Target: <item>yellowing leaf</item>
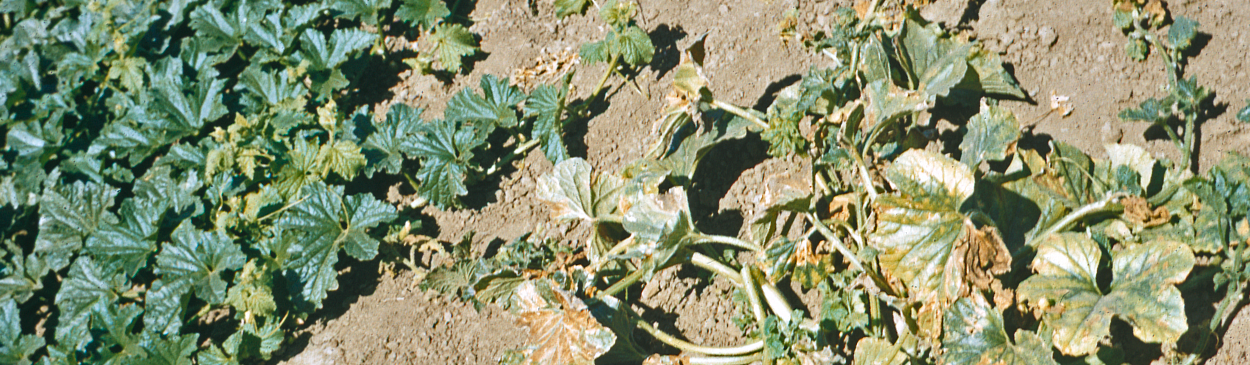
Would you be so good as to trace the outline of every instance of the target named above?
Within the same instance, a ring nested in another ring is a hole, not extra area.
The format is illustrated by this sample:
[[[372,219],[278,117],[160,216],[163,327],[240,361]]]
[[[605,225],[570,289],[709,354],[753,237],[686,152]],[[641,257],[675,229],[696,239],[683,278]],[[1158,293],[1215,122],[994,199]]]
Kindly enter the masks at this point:
[[[1139,146],[1126,144],[1107,144],[1105,147],[1113,169],[1118,166],[1126,166],[1131,168],[1140,175],[1140,186],[1144,188],[1150,185],[1153,177],[1153,171],[1156,160],[1143,148]]]
[[[513,296],[513,305],[518,317],[517,322],[528,329],[529,337],[526,341],[525,358],[523,364],[594,364],[594,360],[609,351],[616,340],[616,335],[596,321],[586,306],[581,300],[562,291],[549,287],[555,283],[527,281],[519,286]]]
[[[621,179],[614,175],[593,173],[591,165],[581,158],[572,158],[556,164],[552,172],[541,177],[538,182],[538,198],[550,207],[553,219],[570,219],[593,220],[600,216],[612,213],[618,201],[619,190],[623,183]]]
[[[945,315],[942,360],[947,364],[955,365],[970,364],[976,365],[985,364],[1057,365],[1052,356],[1051,345],[1031,331],[1017,329],[1015,337],[1016,343],[1012,344],[1005,331],[1001,311],[990,306],[984,298],[980,295],[959,299]]]
[[[1167,240],[1157,240],[1112,252],[1112,280],[1109,292],[1105,294],[1100,290],[1097,281],[1097,271],[1102,251],[1094,241],[1080,233],[1065,233],[1051,236],[1041,243],[1032,265],[1037,274],[1021,283],[1017,293],[1020,299],[1041,312],[1043,320],[1052,328],[1055,346],[1068,356],[1079,356],[1095,352],[1101,340],[1110,336],[1111,317],[1116,316],[1132,325],[1136,336],[1145,342],[1174,342],[1188,329],[1183,299],[1175,285],[1185,280],[1195,263],[1195,258],[1186,244]]]
[[[990,106],[983,103],[979,114],[972,117],[967,126],[968,130],[960,144],[961,156],[961,161],[972,169],[976,170],[982,161],[1000,161],[1011,155],[1020,136],[1020,126],[1015,116],[1010,110],[996,106]]]
[[[854,360],[853,365],[901,365],[907,363],[908,356],[897,347],[885,340],[871,337],[867,337],[860,340],[857,344],[853,356]]]

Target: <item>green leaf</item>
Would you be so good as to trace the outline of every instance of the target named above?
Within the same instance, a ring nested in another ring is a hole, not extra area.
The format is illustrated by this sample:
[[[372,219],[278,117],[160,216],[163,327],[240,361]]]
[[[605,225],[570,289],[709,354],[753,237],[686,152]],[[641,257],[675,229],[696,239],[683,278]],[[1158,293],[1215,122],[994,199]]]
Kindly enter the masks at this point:
[[[46,343],[43,337],[32,334],[23,334],[21,323],[22,316],[15,300],[11,299],[0,300],[0,362],[8,364],[27,365],[32,364],[29,357],[44,347]]]
[[[957,300],[949,311],[945,313],[942,362],[954,365],[979,364],[1059,365],[1052,357],[1051,345],[1033,332],[1017,328],[1014,344],[1005,332],[1002,314],[999,309],[991,307],[981,295],[974,296]]]
[[[171,234],[172,242],[165,245],[156,257],[156,273],[168,282],[187,281],[193,286],[197,297],[211,304],[223,303],[226,294],[227,284],[222,278],[224,271],[241,269],[246,261],[246,257],[241,250],[240,246],[224,233],[220,231],[208,232],[200,231],[192,226],[191,221],[185,221]]]
[[[71,267],[67,278],[56,295],[55,302],[59,313],[57,319],[58,323],[55,330],[55,337],[59,345],[81,349],[92,339],[92,335],[88,332],[92,313],[101,310],[116,306],[120,295],[116,290],[120,288],[128,288],[130,284],[123,274],[105,271],[89,258],[80,256]]]
[[[1236,115],[1236,119],[1242,122],[1246,122],[1250,123],[1250,100],[1247,100],[1247,106],[1238,111]]]
[[[124,201],[119,211],[122,217],[120,224],[110,224],[102,227],[85,241],[85,250],[107,266],[119,265],[121,270],[132,277],[141,269],[148,266],[147,261],[150,255],[157,252],[157,232],[161,218],[167,207],[158,201],[138,200],[131,198]]]
[[[912,75],[916,77],[916,86],[918,90],[924,92],[931,102],[935,96],[946,96],[951,88],[963,80],[968,68],[968,59],[971,53],[971,44],[954,41],[943,37],[939,25],[931,23],[926,26],[913,19],[908,19],[902,30],[901,43],[907,63]]]
[[[277,227],[301,239],[291,248],[292,256],[285,266],[294,273],[298,285],[302,286],[300,296],[319,308],[328,291],[338,289],[337,272],[333,267],[337,262],[340,249],[357,260],[368,260],[376,256],[379,242],[368,234],[367,230],[396,218],[395,208],[375,199],[366,193],[343,197],[343,186],[327,187],[323,184],[314,184],[305,189],[307,197],[302,203],[296,205],[276,223]]]
[[[636,26],[629,26],[622,31],[615,39],[614,43],[609,45],[612,53],[620,56],[623,62],[635,66],[641,66],[650,63],[654,55],[654,46],[648,34],[640,28]]]
[[[472,55],[478,51],[477,41],[473,34],[459,24],[448,24],[444,23],[434,27],[434,31],[429,36],[430,40],[434,45],[434,50],[440,63],[445,70],[459,72],[462,67],[461,57]]]
[[[171,133],[175,138],[194,133],[208,123],[215,121],[225,115],[227,110],[222,101],[222,92],[226,80],[216,78],[216,72],[209,69],[201,72],[189,93],[184,93],[184,84],[181,77],[157,78],[153,83],[155,104],[153,109],[167,114],[165,120],[173,124],[176,129]],[[182,73],[181,60],[170,57],[162,60],[160,64],[166,64],[175,75]]]
[[[366,176],[372,178],[373,172],[384,171],[389,174],[396,174],[400,172],[404,158],[402,145],[405,141],[415,136],[424,122],[420,118],[423,109],[414,108],[402,103],[392,104],[386,116],[386,120],[375,127],[376,131],[370,134],[362,146],[369,163],[364,170]]]
[[[492,75],[488,74],[481,78],[480,85],[484,95],[480,96],[468,89],[461,90],[449,100],[445,114],[445,119],[457,121],[483,121],[490,122],[504,128],[514,128],[517,123],[516,106],[521,102],[526,100],[525,94],[518,88],[510,86],[507,78],[500,79]]]
[[[408,23],[411,25],[418,25],[425,29],[429,29],[433,27],[442,19],[450,15],[450,11],[442,0],[404,0],[401,6],[395,11],[395,17],[400,20]]]
[[[1120,119],[1128,121],[1144,121],[1159,124],[1166,124],[1172,115],[1170,109],[1158,100],[1153,98],[1149,98],[1141,103],[1137,109],[1131,108],[1122,111],[1117,115]]]
[[[335,18],[346,19],[354,19],[359,18],[362,23],[371,26],[377,26],[379,16],[378,11],[390,8],[391,4],[391,0],[336,0],[331,4],[331,8],[341,12]]]
[[[103,225],[116,225],[118,221],[117,217],[109,211],[114,204],[114,199],[119,190],[95,183],[76,182],[71,185],[56,187],[49,185],[45,188],[40,200],[39,233],[35,242],[34,253],[44,257],[52,270],[57,271],[67,266],[72,258],[82,246],[85,239],[92,235]],[[55,176],[48,179],[55,181]]]
[[[591,1],[587,0],[555,0],[554,5],[555,11],[558,18],[562,19],[574,14],[584,14]]]
[[[1168,43],[1177,51],[1186,51],[1191,45],[1191,43],[1197,34],[1198,22],[1183,16],[1177,16],[1174,20],[1173,24],[1169,27],[1168,34]]]
[[[610,48],[610,39],[606,39],[600,41],[585,43],[579,48],[579,55],[586,64],[592,64],[604,62],[607,62],[612,55]]]
[[[197,193],[203,185],[199,178],[199,173],[193,170],[184,172],[175,179],[171,166],[166,165],[153,167],[147,171],[143,177],[135,181],[133,189],[135,196],[149,205],[158,205],[171,208],[174,212],[181,216],[196,216],[203,211],[202,203]]]
[[[358,29],[336,29],[328,39],[317,30],[309,27],[300,36],[301,46],[299,51],[294,58],[295,62],[308,61],[310,70],[331,70],[338,71],[338,67],[349,59],[354,53],[372,45],[378,35]]]
[[[926,110],[933,107],[924,94],[911,90],[904,90],[884,79],[869,82],[866,92],[870,102],[869,114],[867,117],[874,125],[882,123],[903,115]]]
[[[143,319],[146,331],[166,335],[175,335],[179,333],[184,321],[184,312],[190,299],[186,294],[191,292],[193,282],[189,280],[177,280],[169,282],[158,279],[152,283],[150,290],[145,295],[145,311]]]
[[[436,120],[424,125],[415,138],[410,138],[404,141],[402,147],[407,155],[421,159],[421,166],[415,175],[422,183],[417,187],[420,196],[440,208],[459,206],[459,197],[467,194],[466,180],[470,175],[472,166],[473,150],[485,144],[485,139],[494,125],[488,127],[449,120]]]
[[[223,345],[227,352],[239,358],[250,359],[258,358],[266,360],[270,359],[272,353],[278,349],[285,338],[285,334],[278,321],[270,321],[266,324],[260,326],[255,321],[245,323],[239,330],[227,338]]]
[[[144,365],[191,365],[192,354],[196,353],[199,334],[158,336],[146,330],[143,334],[141,345],[148,355]]]
[[[1079,356],[1095,352],[1102,340],[1110,336],[1110,321],[1114,315],[1129,323],[1136,337],[1147,342],[1175,342],[1188,329],[1184,301],[1175,285],[1184,281],[1195,264],[1195,257],[1185,244],[1166,240],[1158,240],[1143,244],[1132,244],[1111,253],[1112,277],[1109,291],[1105,295],[1098,285],[1098,266],[1102,253],[1097,243],[1080,233],[1064,233],[1050,236],[1041,243],[1031,266],[1037,274],[1022,282],[1017,291],[1019,299],[1042,313],[1042,318],[1053,331],[1055,346],[1068,356]]]
[[[96,339],[100,342],[101,347],[97,355],[100,359],[99,363],[110,365],[132,364],[147,359],[147,351],[140,345],[141,338],[133,332],[133,328],[139,315],[144,311],[138,305],[114,306],[95,308],[92,313],[93,329],[103,329]]]
[[[975,45],[967,61],[978,78],[979,88],[988,94],[1003,95],[1022,100],[1028,98],[1015,79],[1002,65],[1002,61],[996,53],[987,51]]]
[[[1015,144],[1020,137],[1020,126],[1014,115],[1010,110],[996,106],[982,105],[981,112],[971,118],[967,126],[967,131],[960,145],[961,161],[971,169],[977,169],[982,161],[1000,161],[1008,157],[1015,148]]]
[[[585,304],[578,298],[553,287],[559,285],[547,279],[544,285],[536,285],[532,280],[520,285],[516,290],[512,307],[517,317],[517,323],[527,329],[529,336],[526,341],[525,356],[530,363],[541,364],[595,364],[595,359],[606,353],[611,349],[617,338],[613,332],[596,321]]]
[[[562,78],[562,82],[559,86],[547,85],[541,85],[537,87],[527,100],[526,106],[527,114],[537,114],[533,129],[533,137],[539,139],[545,156],[553,163],[559,163],[569,158],[569,154],[563,140],[564,122],[561,118],[564,110],[568,88],[568,84],[571,79],[572,72]]]

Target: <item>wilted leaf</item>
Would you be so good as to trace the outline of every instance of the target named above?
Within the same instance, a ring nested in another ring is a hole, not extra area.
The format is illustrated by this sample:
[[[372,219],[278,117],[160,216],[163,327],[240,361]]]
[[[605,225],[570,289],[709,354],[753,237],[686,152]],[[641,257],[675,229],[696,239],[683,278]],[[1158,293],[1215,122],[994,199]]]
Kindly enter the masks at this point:
[[[1042,317],[1053,330],[1054,345],[1067,355],[1078,356],[1095,352],[1101,340],[1110,336],[1110,322],[1113,315],[1129,323],[1137,337],[1146,342],[1175,342],[1188,328],[1183,299],[1175,285],[1184,281],[1195,263],[1194,256],[1185,244],[1166,240],[1158,240],[1138,245],[1132,245],[1112,253],[1112,282],[1106,295],[1099,288],[1097,277],[1102,251],[1094,241],[1079,233],[1063,233],[1050,236],[1040,244],[1031,268],[1038,273],[1021,283],[1017,292],[1020,299],[1042,313]]]
[[[1057,365],[1052,356],[1051,345],[1031,331],[1017,329],[1014,343],[1008,338],[1004,327],[1002,314],[999,309],[991,307],[982,296],[976,295],[957,300],[945,315],[942,359],[946,364],[959,365],[968,364]]]
[[[528,334],[525,364],[593,364],[595,359],[608,352],[616,341],[616,337],[612,332],[597,322],[581,299],[551,287],[556,284],[549,282],[540,284],[530,281],[522,284],[517,288],[514,296],[513,310],[518,317],[517,322],[528,329]]]
[[[887,178],[898,188],[899,194],[881,196],[877,201],[879,216],[878,229],[869,236],[869,243],[882,252],[878,257],[884,269],[905,284],[908,295],[914,302],[923,302],[928,315],[940,315],[944,307],[976,288],[987,289],[995,276],[1010,269],[1010,254],[995,228],[988,226],[978,228],[959,210],[964,201],[974,194],[974,179],[967,167],[949,158],[920,150],[908,150],[886,170]],[[936,335],[939,328],[922,328],[929,335]],[[932,326],[940,326],[940,316],[926,323]]]
[[[589,163],[580,158],[572,158],[556,164],[552,172],[544,175],[538,180],[538,197],[552,209],[552,219],[578,219],[592,221],[599,217],[614,213],[619,199],[620,189],[624,183],[616,175],[595,173]]]
[[[960,145],[961,155],[961,161],[971,169],[977,169],[982,161],[1000,161],[1011,155],[1020,136],[1020,125],[1012,112],[1005,108],[983,104],[980,113],[972,117],[967,126],[967,131]]]
[[[908,360],[908,355],[899,350],[901,349],[885,340],[873,337],[865,337],[856,344],[853,363],[855,365],[901,365],[906,364]]]

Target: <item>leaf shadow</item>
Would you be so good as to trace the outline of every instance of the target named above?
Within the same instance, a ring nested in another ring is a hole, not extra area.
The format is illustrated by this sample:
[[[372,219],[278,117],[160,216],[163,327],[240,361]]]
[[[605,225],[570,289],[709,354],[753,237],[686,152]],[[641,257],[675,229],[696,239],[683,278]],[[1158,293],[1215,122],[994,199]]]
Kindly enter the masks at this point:
[[[649,66],[652,70],[656,71],[656,81],[662,79],[665,75],[679,64],[682,50],[677,46],[676,42],[684,38],[689,34],[679,25],[672,27],[667,24],[660,24],[656,29],[650,32],[649,36],[655,46],[655,53]]]

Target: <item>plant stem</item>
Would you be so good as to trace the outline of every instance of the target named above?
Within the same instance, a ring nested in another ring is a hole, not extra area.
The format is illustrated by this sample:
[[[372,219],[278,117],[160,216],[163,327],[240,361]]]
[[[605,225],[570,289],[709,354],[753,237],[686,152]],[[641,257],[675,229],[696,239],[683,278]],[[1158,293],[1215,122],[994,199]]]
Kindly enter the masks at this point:
[[[816,216],[811,213],[807,213],[808,220],[813,223],[816,229],[821,232],[828,242],[836,248],[851,264],[851,267],[862,272],[868,272],[862,263],[855,254],[842,244],[841,240],[837,239],[837,235]]]
[[[725,244],[753,251],[758,252],[762,252],[763,248],[751,242],[732,237],[717,235],[712,235],[699,233],[694,235],[695,243],[716,243]]]
[[[1233,263],[1232,269],[1235,275],[1232,275],[1225,297],[1220,303],[1212,317],[1208,330],[1204,332],[1198,344],[1192,353],[1187,356],[1182,365],[1191,365],[1203,353],[1208,342],[1211,334],[1215,332],[1221,327],[1225,321],[1225,317],[1229,315],[1228,311],[1241,301],[1244,294],[1243,279],[1241,276],[1242,265],[1241,258],[1246,245],[1244,242],[1232,256]]]
[[[869,201],[872,202],[878,199],[878,194],[873,186],[871,176],[868,171],[865,162],[865,160],[858,151],[854,151],[851,155],[855,158],[857,170],[861,179],[865,190],[869,196]]]
[[[619,62],[619,55],[612,57],[609,63],[606,71],[598,82],[596,86],[586,100],[586,104],[588,104],[594,99],[595,99],[602,90],[608,79],[613,73]]]
[[[785,298],[776,287],[767,281],[757,269],[752,268],[751,273],[754,277],[751,277],[759,283],[759,289],[770,309],[781,319],[787,323],[792,322],[792,308]]]
[[[540,139],[535,138],[520,144],[512,151],[507,154],[485,171],[485,175],[490,175],[498,171],[501,165],[505,165],[517,158],[526,154],[540,143]]]
[[[712,106],[726,111],[730,113],[748,120],[765,129],[769,128],[769,125],[761,119],[745,110],[735,105],[714,99],[711,103]]]
[[[666,344],[685,351],[708,355],[723,355],[728,356],[748,354],[762,350],[764,346],[763,340],[758,340],[736,347],[710,347],[697,345],[677,338],[653,327],[653,326],[641,319],[635,317],[634,322],[637,327],[647,332],[657,339]]]
[[[744,285],[743,279],[738,272],[714,259],[711,258],[701,253],[696,252],[692,254],[690,262],[696,266],[703,268],[725,277],[733,281],[735,285],[740,287]]]
[[[598,294],[597,297],[601,298],[610,295],[615,295],[636,282],[648,271],[646,270],[636,270],[612,285],[608,288]]]
[[[1112,205],[1120,198],[1128,196],[1128,193],[1118,192],[1108,193],[1102,200],[1085,205],[1063,217],[1061,220],[1027,241],[1025,246],[1035,248],[1044,239],[1053,234],[1067,229],[1074,225],[1080,220],[1090,215],[1101,212],[1119,209],[1123,209]]]
[[[689,360],[688,364],[695,365],[741,365],[748,364],[762,360],[762,354],[758,353],[749,355],[726,357],[703,357],[693,356],[688,358]]]
[[[762,329],[764,326],[765,318],[762,305],[759,296],[759,291],[755,283],[756,282],[749,266],[744,266],[741,270],[741,276],[744,281],[744,293],[747,297],[753,314],[757,321],[757,326]]]

